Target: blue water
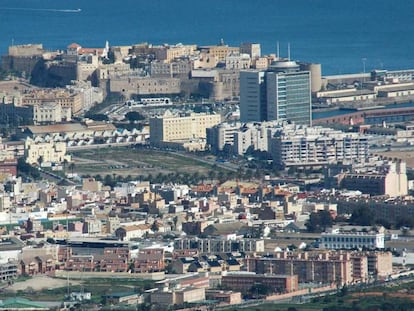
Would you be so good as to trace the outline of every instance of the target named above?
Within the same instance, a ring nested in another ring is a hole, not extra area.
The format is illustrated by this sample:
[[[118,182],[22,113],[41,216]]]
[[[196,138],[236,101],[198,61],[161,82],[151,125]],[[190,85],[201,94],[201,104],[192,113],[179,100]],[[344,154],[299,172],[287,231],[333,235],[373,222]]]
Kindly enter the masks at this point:
[[[107,39],[113,45],[126,45],[143,42],[158,44],[165,43],[177,43],[216,44],[222,37],[227,44],[238,45],[243,41],[261,42],[263,53],[275,52],[276,41],[280,42],[281,56],[287,56],[287,45],[290,41],[292,58],[296,59],[322,63],[323,74],[339,74],[363,71],[364,63],[366,72],[372,69],[399,69],[414,68],[414,1],[400,0],[353,0],[341,1],[329,0],[211,0],[207,1],[195,0],[118,0],[0,0],[0,54],[5,54],[9,44],[43,43],[47,49],[63,49],[72,42],[76,42],[86,47],[103,47]],[[80,12],[71,11],[80,8]]]

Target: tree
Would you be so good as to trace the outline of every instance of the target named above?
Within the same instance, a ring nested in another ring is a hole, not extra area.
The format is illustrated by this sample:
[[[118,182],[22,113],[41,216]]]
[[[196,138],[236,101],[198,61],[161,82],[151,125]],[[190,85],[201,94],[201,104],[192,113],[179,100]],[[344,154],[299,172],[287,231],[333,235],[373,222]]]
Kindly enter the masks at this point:
[[[86,117],[95,121],[107,121],[109,120],[107,115],[103,114],[87,114]]]
[[[333,221],[331,215],[329,211],[323,210],[319,210],[321,211],[311,213],[311,214],[307,223],[305,224],[309,232],[322,232],[326,230],[326,228],[331,227],[333,223]]]
[[[133,122],[143,120],[146,118],[143,116],[138,112],[136,111],[131,111],[125,114],[125,118],[131,123],[135,123]]]
[[[73,175],[73,173],[75,166],[74,162],[72,162],[69,164],[69,168],[71,171],[72,177]]]
[[[213,170],[209,170],[208,173],[208,178],[209,178],[211,183],[212,183],[216,176],[216,172]]]
[[[350,219],[351,223],[355,225],[366,226],[374,225],[375,221],[373,213],[369,208],[364,207],[360,207],[355,210],[354,210]]]
[[[159,230],[159,229],[158,225],[156,221],[154,221],[153,224],[152,224],[150,229],[154,232],[158,232]]]
[[[256,283],[258,284],[254,284],[250,289],[250,292],[253,296],[254,294],[257,299],[260,296],[264,296],[268,295],[271,291],[270,287],[260,283]]]
[[[63,168],[65,172],[66,170],[66,166],[68,163],[67,159],[64,159],[63,162]]]
[[[39,167],[41,167],[43,162],[44,162],[44,157],[43,156],[39,156],[37,160]]]

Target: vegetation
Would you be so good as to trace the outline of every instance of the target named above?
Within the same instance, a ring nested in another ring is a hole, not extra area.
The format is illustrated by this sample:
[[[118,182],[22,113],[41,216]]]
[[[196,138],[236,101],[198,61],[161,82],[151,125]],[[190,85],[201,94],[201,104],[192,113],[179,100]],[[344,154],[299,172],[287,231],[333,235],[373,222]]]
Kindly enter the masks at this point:
[[[125,118],[130,122],[132,123],[136,121],[144,120],[146,118],[138,112],[136,111],[131,111],[125,114]]]
[[[18,176],[35,179],[38,179],[40,176],[38,169],[26,163],[24,158],[20,158],[19,157],[17,166]]]
[[[106,279],[98,278],[97,279],[89,278],[82,281],[80,285],[70,285],[70,292],[78,292],[82,291],[87,292],[91,292],[92,298],[92,303],[105,303],[105,295],[106,295],[116,292],[131,292],[142,293],[154,286],[154,281],[138,279],[132,279],[110,278]],[[17,296],[37,301],[63,301],[67,295],[69,289],[65,286],[63,287],[46,289],[39,291],[35,291],[29,288],[23,291],[22,290],[17,292]],[[4,289],[1,294],[2,298],[16,297],[16,293]],[[24,281],[24,279],[22,278],[17,281]]]
[[[319,210],[321,211],[311,213],[311,214],[307,223],[305,224],[309,232],[315,232],[317,233],[324,232],[327,228],[332,226],[333,222],[333,220],[329,211],[323,210]]]
[[[77,151],[72,153],[76,166],[73,171],[85,177],[90,177],[92,176],[106,184],[112,186],[119,182],[124,182],[132,180],[148,180],[154,183],[173,183],[196,184],[200,182],[213,182],[217,180],[222,182],[230,178],[251,179],[253,174],[251,170],[240,170],[236,173],[228,169],[220,167],[217,164],[202,160],[203,156],[197,157],[181,153],[162,151],[140,147],[136,148],[124,147],[111,147],[98,149]],[[66,169],[71,170],[70,164]]]

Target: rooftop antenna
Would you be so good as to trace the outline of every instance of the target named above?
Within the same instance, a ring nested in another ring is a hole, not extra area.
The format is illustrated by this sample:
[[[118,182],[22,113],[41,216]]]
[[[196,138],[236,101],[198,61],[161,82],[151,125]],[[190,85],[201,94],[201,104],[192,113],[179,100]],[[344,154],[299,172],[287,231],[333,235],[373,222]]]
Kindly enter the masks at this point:
[[[278,58],[280,58],[280,52],[279,41],[277,41],[276,49],[277,57]]]
[[[14,46],[14,38],[12,38],[12,46]]]
[[[290,43],[288,43],[288,60],[289,62],[291,57],[290,54]]]

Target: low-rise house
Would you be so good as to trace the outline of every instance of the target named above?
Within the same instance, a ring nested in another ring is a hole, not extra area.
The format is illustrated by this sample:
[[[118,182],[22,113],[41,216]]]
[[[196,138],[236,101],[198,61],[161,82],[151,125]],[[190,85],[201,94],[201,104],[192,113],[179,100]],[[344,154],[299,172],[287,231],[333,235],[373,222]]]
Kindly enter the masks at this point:
[[[194,262],[198,261],[198,260],[192,257],[181,257],[179,258],[178,258],[171,263],[171,270],[175,273],[179,274],[183,274],[188,272],[189,268]]]
[[[143,297],[140,295],[136,293],[130,292],[122,292],[118,293],[112,293],[104,296],[104,298],[107,304],[112,305],[122,304],[135,305],[139,304],[143,302]]]
[[[146,273],[162,271],[165,269],[165,264],[164,249],[160,248],[149,248],[145,249],[139,250],[137,258],[134,261],[134,273]]]
[[[145,234],[150,233],[152,233],[151,226],[147,224],[142,224],[140,225],[125,226],[117,229],[116,228],[115,233],[116,237],[120,240],[130,241],[131,239],[142,238]]]
[[[222,276],[222,285],[228,288],[235,290],[239,290],[244,293],[248,292],[256,285],[260,284],[269,288],[270,292],[277,293],[283,293],[297,291],[298,289],[298,275],[271,275],[251,273],[243,273],[239,272],[237,273],[231,273]]]
[[[228,291],[220,290],[206,290],[206,299],[211,300],[219,301],[219,303],[230,304],[241,304],[242,302],[242,297],[241,292]]]

